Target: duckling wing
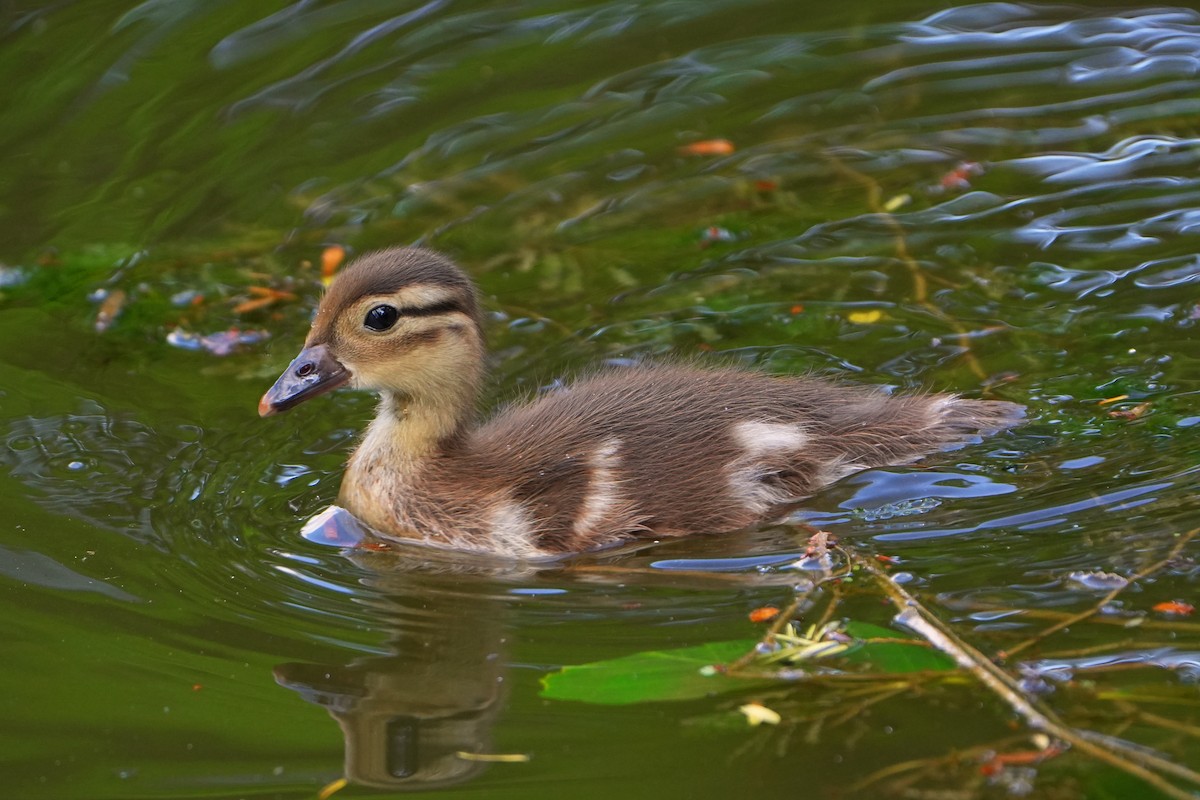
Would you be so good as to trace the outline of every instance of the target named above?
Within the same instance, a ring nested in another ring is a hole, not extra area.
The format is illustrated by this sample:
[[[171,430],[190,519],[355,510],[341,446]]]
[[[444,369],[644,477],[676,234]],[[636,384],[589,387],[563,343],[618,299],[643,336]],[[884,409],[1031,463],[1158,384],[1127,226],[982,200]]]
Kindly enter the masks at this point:
[[[537,519],[538,547],[553,552],[588,549],[646,531],[662,536],[740,529],[844,476],[869,467],[905,463],[1010,426],[1020,419],[1021,407],[1003,402],[966,400],[949,395],[887,394],[873,387],[844,385],[811,378],[779,378],[732,369],[700,370],[672,365],[608,371],[500,414],[475,433],[471,446],[483,474],[513,486],[512,499],[529,519]]]

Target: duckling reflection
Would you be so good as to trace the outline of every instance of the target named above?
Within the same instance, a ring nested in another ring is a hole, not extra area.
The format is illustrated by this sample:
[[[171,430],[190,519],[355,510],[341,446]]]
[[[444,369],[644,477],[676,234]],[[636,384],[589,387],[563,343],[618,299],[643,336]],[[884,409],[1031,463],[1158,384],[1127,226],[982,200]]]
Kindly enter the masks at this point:
[[[275,681],[325,709],[342,729],[345,744],[344,777],[357,784],[395,790],[425,790],[464,782],[478,775],[488,764],[469,759],[470,754],[491,752],[491,732],[505,704],[503,600],[487,593],[487,581],[461,581],[461,562],[439,569],[436,562],[394,558],[384,554],[350,551],[348,556],[373,572],[368,584],[377,591],[380,624],[388,628],[387,655],[361,658],[345,664],[284,663],[274,668]],[[348,539],[356,536],[347,515],[339,523],[340,535]]]

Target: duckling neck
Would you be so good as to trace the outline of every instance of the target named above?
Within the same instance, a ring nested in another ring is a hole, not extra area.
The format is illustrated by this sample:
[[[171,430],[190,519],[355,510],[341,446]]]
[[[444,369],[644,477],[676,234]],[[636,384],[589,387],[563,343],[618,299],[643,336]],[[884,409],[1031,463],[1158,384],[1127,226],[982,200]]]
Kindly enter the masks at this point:
[[[402,468],[407,465],[413,465],[443,449],[446,443],[457,438],[465,429],[468,415],[460,405],[452,402],[430,402],[428,398],[416,398],[384,393],[374,419],[368,427],[364,438],[355,457],[362,453],[373,456],[372,461],[390,463]]]
[[[343,477],[338,503],[377,530],[394,530],[398,527],[407,527],[407,506],[415,486],[419,485],[429,466],[430,460],[447,451],[465,430],[468,418],[463,408],[446,403],[441,404],[423,403],[388,393],[383,396],[376,417],[370,424],[360,445],[351,456]]]

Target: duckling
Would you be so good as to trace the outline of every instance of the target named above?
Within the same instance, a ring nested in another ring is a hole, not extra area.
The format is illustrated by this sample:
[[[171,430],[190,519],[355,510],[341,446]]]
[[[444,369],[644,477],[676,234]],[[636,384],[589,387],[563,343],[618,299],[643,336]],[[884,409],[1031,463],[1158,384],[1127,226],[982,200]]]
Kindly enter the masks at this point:
[[[261,400],[258,413],[269,417],[343,385],[379,393],[378,411],[345,469],[338,503],[384,537],[523,558],[549,557],[608,546],[639,537],[669,537],[737,530],[765,521],[832,482],[865,468],[906,463],[1016,424],[1024,410],[1014,403],[963,399],[949,394],[886,394],[877,388],[842,384],[810,377],[776,377],[726,366],[707,368],[669,363],[610,369],[503,411],[478,425],[474,409],[485,374],[486,352],[480,299],[473,281],[445,256],[421,248],[392,248],[365,255],[343,269],[322,298],[303,349]]]

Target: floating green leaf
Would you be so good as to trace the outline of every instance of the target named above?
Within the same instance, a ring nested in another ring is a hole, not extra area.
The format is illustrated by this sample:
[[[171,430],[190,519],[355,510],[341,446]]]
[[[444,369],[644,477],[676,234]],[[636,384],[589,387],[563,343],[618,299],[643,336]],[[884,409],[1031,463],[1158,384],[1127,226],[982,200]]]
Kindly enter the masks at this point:
[[[542,697],[563,700],[575,700],[599,704],[622,704],[693,699],[774,683],[770,680],[734,678],[720,673],[706,675],[701,671],[708,666],[731,663],[756,646],[756,640],[739,640],[711,643],[697,646],[664,651],[647,651],[609,660],[565,667],[543,678]]]
[[[847,663],[869,665],[873,671],[892,674],[925,671],[952,670],[956,666],[952,658],[927,646],[922,640],[912,639],[911,644],[898,641],[866,641],[844,654],[843,658]],[[843,631],[859,640],[911,638],[897,632],[868,623],[850,621],[843,627]]]
[[[760,677],[738,678],[704,668],[734,662],[756,645],[755,639],[712,643],[665,651],[647,651],[609,660],[565,667],[543,678],[542,697],[602,704],[625,704],[693,699],[772,684],[772,680]],[[867,639],[829,662],[867,665],[875,671],[891,674],[955,668],[952,659],[914,639],[912,643],[868,640],[903,638],[901,634],[868,623],[850,622],[842,630],[857,639]]]

